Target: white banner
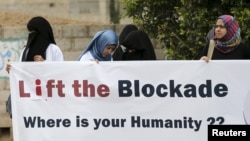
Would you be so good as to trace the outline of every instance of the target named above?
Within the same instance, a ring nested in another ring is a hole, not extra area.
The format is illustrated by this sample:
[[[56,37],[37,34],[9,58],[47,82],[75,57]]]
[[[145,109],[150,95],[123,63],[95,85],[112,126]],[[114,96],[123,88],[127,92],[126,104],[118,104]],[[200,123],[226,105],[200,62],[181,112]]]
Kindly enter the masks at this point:
[[[137,140],[150,141],[154,140],[161,141],[171,140],[178,141],[207,141],[207,129],[209,124],[224,125],[231,124],[244,125],[250,123],[250,83],[250,61],[212,61],[208,63],[199,60],[197,61],[139,61],[101,62],[98,64],[94,62],[44,62],[16,63],[12,62],[12,68],[10,73],[10,77],[13,115],[13,132],[15,141],[66,141],[70,140],[79,141],[85,140],[90,141],[139,141]]]

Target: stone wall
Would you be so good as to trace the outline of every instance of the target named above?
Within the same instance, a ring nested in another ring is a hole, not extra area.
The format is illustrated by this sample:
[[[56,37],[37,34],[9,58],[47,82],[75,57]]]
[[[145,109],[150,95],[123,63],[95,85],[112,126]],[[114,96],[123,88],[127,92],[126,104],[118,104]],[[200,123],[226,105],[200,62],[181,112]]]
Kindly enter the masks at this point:
[[[37,15],[54,17],[58,17],[68,19],[84,21],[89,22],[93,22],[105,24],[109,24],[110,22],[110,10],[109,6],[110,4],[110,0],[7,0],[1,0],[0,3],[0,10],[4,10],[9,11],[27,13],[32,13],[33,15]],[[118,0],[116,0],[116,7],[120,9],[119,10],[121,14],[124,12],[123,8],[123,4]],[[120,23],[125,24],[132,21],[128,18],[124,18],[122,19],[121,19]]]

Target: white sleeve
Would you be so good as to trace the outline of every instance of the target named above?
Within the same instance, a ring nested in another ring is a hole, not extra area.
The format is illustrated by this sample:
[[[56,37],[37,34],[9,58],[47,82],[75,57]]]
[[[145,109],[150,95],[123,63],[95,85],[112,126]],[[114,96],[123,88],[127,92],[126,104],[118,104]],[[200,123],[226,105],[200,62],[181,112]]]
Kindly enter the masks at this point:
[[[81,56],[80,61],[93,61],[94,59],[91,53],[90,52],[89,50],[88,52],[87,52]]]
[[[44,61],[64,61],[64,56],[61,50],[58,46],[54,44],[50,44],[47,49],[46,52],[46,60]]]
[[[24,47],[21,52],[19,59],[19,62],[22,62],[23,52],[24,54],[25,47]]]

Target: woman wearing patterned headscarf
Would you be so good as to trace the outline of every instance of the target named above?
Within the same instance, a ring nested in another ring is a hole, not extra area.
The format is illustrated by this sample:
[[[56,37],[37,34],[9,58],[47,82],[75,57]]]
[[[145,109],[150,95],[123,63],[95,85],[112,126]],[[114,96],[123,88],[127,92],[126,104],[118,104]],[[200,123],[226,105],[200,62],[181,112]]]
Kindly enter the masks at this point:
[[[214,49],[213,52],[211,60],[212,59],[216,60],[231,59],[250,59],[250,48],[242,42],[241,35],[241,31],[238,23],[233,16],[229,15],[223,15],[218,17],[216,23],[214,27],[214,35],[213,39],[215,43]],[[209,46],[208,44],[203,50],[201,59],[207,61],[209,60],[206,55],[207,55]]]
[[[118,38],[116,33],[112,30],[104,30],[96,33],[93,38],[90,42],[87,47],[81,54],[78,58],[77,60],[80,61],[111,61],[113,60],[112,53],[115,49],[117,46],[118,42]]]

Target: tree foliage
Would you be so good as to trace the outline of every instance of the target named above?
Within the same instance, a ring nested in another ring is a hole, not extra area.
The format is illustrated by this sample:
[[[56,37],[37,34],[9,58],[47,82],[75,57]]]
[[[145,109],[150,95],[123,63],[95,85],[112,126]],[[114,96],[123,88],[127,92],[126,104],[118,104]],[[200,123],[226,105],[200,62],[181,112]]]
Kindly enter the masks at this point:
[[[233,1],[223,0],[214,0],[216,1],[208,0],[121,0],[123,3],[126,11],[125,15],[133,19],[134,23],[147,32],[151,38],[155,38],[160,40],[164,45],[166,49],[166,56],[171,59],[177,60],[194,59],[198,59],[199,54],[205,45],[205,38],[208,31],[212,28],[215,23],[217,17],[224,14],[230,14],[236,18],[240,24],[242,36],[245,39],[250,39],[250,30],[249,26],[250,20],[250,4],[249,0],[237,0]]]

